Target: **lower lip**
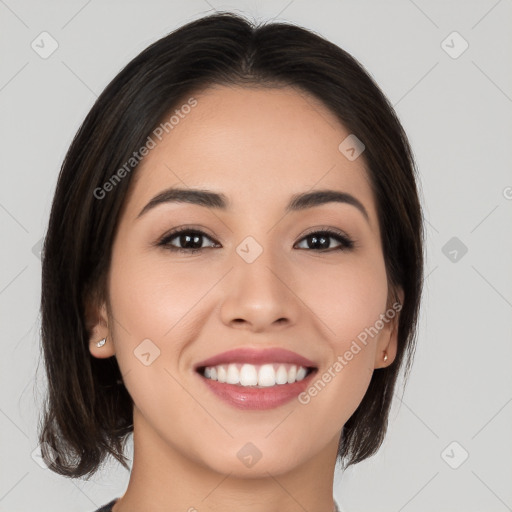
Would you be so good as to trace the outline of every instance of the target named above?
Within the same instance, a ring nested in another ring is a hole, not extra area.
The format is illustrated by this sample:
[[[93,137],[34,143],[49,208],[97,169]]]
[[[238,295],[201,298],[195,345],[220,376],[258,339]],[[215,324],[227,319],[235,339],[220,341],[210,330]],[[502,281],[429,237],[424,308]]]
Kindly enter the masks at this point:
[[[223,383],[210,379],[204,377],[198,373],[199,378],[207,385],[210,390],[220,398],[229,404],[237,408],[247,410],[265,410],[275,408],[284,404],[294,399],[308,387],[311,380],[316,371],[312,371],[301,381],[295,382],[291,384],[276,385],[271,387],[256,388],[252,387],[245,387],[238,385]]]

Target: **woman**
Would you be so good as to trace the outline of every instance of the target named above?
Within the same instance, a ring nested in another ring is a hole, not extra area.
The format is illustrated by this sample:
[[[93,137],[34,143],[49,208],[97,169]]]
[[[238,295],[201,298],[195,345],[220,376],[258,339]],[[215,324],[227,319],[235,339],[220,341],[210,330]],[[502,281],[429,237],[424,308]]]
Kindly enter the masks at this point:
[[[122,448],[133,431],[134,453],[128,490],[99,510],[115,512],[181,510],[294,511],[338,511],[331,492],[336,461],[344,468],[372,456],[382,444],[399,369],[409,370],[412,360],[423,273],[423,224],[412,154],[405,134],[388,101],[362,67],[345,51],[309,31],[292,25],[272,23],[256,27],[234,14],[220,13],[191,22],[148,47],[119,73],[95,103],[70,147],[60,173],[43,250],[42,338],[49,388],[40,435],[42,457],[53,471],[72,478],[93,474],[109,454],[129,469]]]

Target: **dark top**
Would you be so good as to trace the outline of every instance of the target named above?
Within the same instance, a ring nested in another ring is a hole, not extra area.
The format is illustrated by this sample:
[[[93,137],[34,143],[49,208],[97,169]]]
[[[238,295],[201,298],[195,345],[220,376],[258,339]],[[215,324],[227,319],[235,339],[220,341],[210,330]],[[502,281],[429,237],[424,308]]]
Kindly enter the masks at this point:
[[[115,504],[118,498],[116,498],[107,504],[96,510],[95,512],[111,512],[112,510],[113,505]],[[341,512],[335,500],[334,503],[336,512]]]
[[[94,512],[111,512],[112,510],[113,505],[115,504],[118,498],[114,499],[112,501],[98,509]]]

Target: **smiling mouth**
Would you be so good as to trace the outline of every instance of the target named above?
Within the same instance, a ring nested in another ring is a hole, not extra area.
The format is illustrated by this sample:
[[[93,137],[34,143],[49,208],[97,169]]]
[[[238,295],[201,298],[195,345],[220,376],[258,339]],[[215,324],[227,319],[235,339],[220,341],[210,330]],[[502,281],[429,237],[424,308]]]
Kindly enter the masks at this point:
[[[309,367],[286,363],[273,363],[259,364],[235,363],[212,366],[204,366],[200,367],[196,370],[203,378],[220,383],[234,385],[244,388],[268,388],[282,386],[302,381],[309,375],[317,370],[315,367]]]

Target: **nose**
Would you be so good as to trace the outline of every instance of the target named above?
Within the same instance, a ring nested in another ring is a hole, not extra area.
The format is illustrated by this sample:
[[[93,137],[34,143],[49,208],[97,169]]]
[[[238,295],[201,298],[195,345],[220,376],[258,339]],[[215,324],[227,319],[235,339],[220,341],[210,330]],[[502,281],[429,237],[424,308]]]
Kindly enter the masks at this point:
[[[268,251],[264,251],[252,264],[235,254],[233,260],[234,266],[224,284],[224,294],[220,310],[222,322],[229,327],[249,330],[253,332],[260,332],[284,328],[296,324],[300,311],[301,302],[293,289],[291,271],[283,260],[279,264]]]

